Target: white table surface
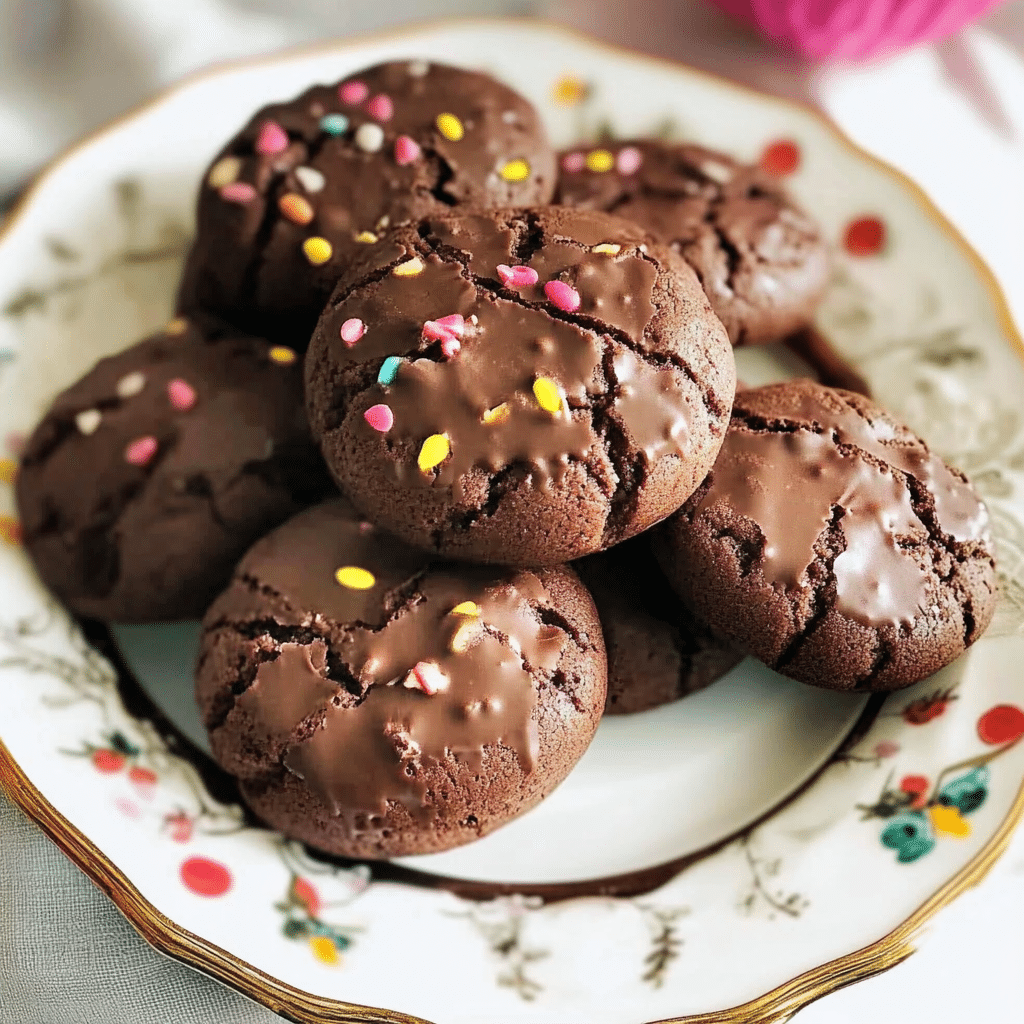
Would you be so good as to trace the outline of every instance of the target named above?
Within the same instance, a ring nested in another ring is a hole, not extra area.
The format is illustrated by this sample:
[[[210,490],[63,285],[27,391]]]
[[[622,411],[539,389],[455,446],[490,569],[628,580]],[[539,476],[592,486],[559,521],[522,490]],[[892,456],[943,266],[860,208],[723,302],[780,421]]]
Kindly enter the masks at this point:
[[[1018,323],[1024,325],[1024,0],[1013,0],[957,40],[858,68],[811,69],[771,50],[715,14],[683,0],[648,0],[640,20],[635,5],[574,0],[551,6],[558,17],[608,37],[709,68],[776,92],[815,100],[858,142],[915,178],[991,266],[1006,293]],[[53,994],[70,985],[66,998],[44,999],[27,1019],[20,1001],[28,971],[43,979],[39,964],[13,956],[0,957],[0,1024],[110,1024],[114,1022],[190,1024],[264,1024],[274,1016],[149,950],[121,919],[115,908],[55,853],[37,832],[0,798],[0,943],[9,952],[35,927],[52,934],[62,920],[75,922],[50,948]],[[984,883],[945,910],[924,933],[918,953],[890,972],[825,998],[798,1013],[799,1024],[858,1024],[889,1020],[905,1024],[972,1022],[1015,1024],[1024,1021],[1019,979],[1024,956],[1024,829]],[[120,948],[119,960],[138,980],[129,994],[112,999],[102,973],[60,980],[59,965],[105,944]]]

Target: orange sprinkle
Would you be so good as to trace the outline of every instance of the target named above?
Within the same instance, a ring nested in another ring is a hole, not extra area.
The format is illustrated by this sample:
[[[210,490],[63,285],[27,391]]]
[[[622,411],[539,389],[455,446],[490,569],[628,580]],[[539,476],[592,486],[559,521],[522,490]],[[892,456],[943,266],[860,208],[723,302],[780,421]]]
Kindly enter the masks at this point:
[[[304,225],[308,224],[313,220],[314,211],[310,203],[303,197],[295,193],[287,193],[281,197],[278,204],[281,212],[286,218],[297,224]]]
[[[12,517],[4,515],[0,515],[0,541],[12,546],[21,546],[23,536],[20,522],[16,519]]]

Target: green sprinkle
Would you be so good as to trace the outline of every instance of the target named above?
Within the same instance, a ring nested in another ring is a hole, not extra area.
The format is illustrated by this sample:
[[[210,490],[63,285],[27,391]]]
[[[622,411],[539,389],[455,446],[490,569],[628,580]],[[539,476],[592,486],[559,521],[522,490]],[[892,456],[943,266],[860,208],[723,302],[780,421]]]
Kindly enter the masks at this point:
[[[402,361],[401,357],[393,356],[389,356],[384,361],[380,369],[377,380],[379,384],[387,386],[393,383],[397,375],[399,367]]]
[[[337,113],[333,113],[323,116],[319,123],[321,130],[331,135],[338,136],[342,135],[348,130],[349,124],[349,120],[346,116]]]

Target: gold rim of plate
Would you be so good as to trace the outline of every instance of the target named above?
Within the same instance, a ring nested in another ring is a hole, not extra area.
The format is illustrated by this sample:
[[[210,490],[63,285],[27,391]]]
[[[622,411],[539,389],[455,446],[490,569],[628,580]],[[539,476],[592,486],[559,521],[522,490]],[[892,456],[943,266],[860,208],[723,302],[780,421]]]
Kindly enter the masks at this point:
[[[207,974],[279,1014],[304,1024],[428,1024],[420,1017],[313,995],[272,977],[170,920],[149,903],[121,870],[47,800],[26,775],[0,739],[0,788],[117,906],[137,932],[159,952]],[[937,912],[982,881],[1006,848],[1024,813],[1024,780],[1009,811],[995,833],[973,859],[898,926],[876,942],[807,971],[759,997],[728,1009],[684,1017],[663,1018],[650,1024],[767,1024],[784,1021],[804,1006],[832,992],[895,967],[917,950],[913,939]],[[914,180],[854,142],[830,117],[807,102],[778,97],[678,61],[652,56],[632,47],[605,42],[583,32],[543,19],[523,18],[520,22],[613,53],[624,53],[712,81],[720,87],[796,109],[821,124],[845,149],[900,182],[926,214],[966,257],[985,284],[1004,335],[1023,357],[1024,339],[1016,327],[1009,305],[991,269]],[[0,229],[0,244],[29,207],[42,183],[58,166],[95,141],[156,106],[181,89],[215,77],[228,70],[264,66],[309,55],[360,48],[370,43],[403,39],[448,26],[499,29],[509,18],[455,18],[430,20],[349,39],[294,47],[266,56],[220,62],[187,77],[85,136],[47,164],[15,205]]]

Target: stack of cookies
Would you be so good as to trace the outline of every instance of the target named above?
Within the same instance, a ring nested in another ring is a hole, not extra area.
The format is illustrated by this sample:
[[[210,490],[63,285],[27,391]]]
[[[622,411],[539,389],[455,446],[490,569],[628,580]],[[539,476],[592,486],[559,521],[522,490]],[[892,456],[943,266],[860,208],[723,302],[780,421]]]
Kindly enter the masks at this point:
[[[244,800],[272,827],[330,853],[372,859],[443,850],[483,836],[542,800],[577,764],[605,713],[641,712],[706,687],[747,654],[807,684],[847,691],[888,691],[911,684],[957,658],[985,629],[994,610],[995,576],[987,512],[966,479],[867,397],[806,379],[737,392],[733,348],[806,336],[829,275],[828,250],[817,228],[772,178],[719,152],[644,139],[554,154],[528,101],[482,73],[412,61],[384,64],[259,111],[213,161],[199,190],[198,231],[179,294],[179,315],[160,333],[105,361],[58,397],[27,445],[17,487],[26,546],[44,580],[74,613],[121,623],[205,617],[195,687],[215,758],[238,779]]]

